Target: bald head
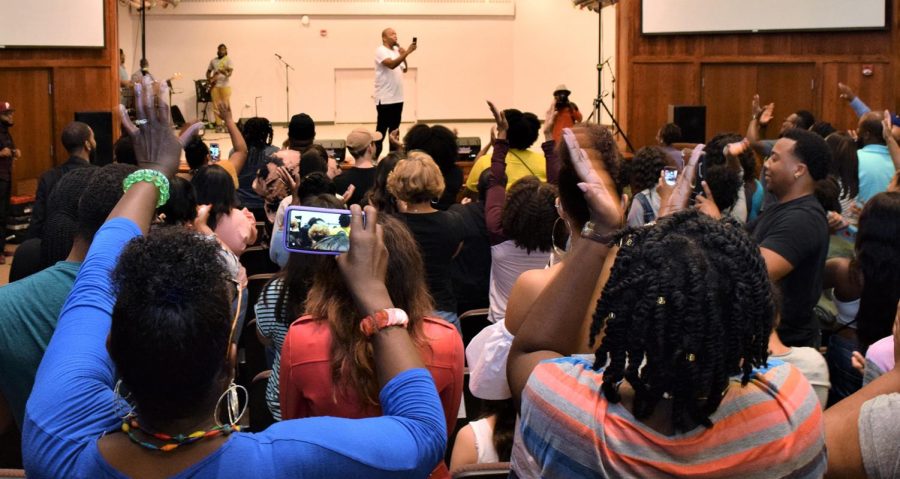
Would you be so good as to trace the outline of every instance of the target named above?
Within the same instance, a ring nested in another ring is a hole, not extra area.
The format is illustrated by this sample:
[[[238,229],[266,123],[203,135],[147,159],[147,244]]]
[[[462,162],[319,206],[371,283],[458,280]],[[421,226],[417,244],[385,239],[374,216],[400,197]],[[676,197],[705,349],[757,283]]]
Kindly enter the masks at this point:
[[[860,140],[863,145],[876,144],[886,144],[883,135],[883,115],[876,112],[868,112],[860,117],[858,125],[857,133]]]
[[[384,45],[389,48],[392,48],[393,46],[398,44],[397,39],[397,35],[396,31],[392,28],[386,28],[382,33],[382,40]]]

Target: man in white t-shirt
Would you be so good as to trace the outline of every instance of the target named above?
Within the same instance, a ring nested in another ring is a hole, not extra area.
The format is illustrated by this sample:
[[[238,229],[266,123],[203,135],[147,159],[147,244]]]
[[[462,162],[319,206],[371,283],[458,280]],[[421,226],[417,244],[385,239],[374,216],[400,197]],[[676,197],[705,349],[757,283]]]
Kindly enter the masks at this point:
[[[234,67],[230,58],[227,54],[227,47],[223,44],[219,44],[217,51],[217,57],[210,61],[206,75],[211,88],[210,93],[214,105],[224,101],[227,105],[230,101],[231,89],[229,85],[229,79],[233,72]],[[214,108],[217,131],[224,131],[223,121]]]
[[[387,27],[382,33],[382,45],[377,48],[375,54],[375,92],[374,96],[377,110],[377,122],[376,131],[381,133],[383,138],[388,136],[390,132],[399,128],[403,106],[403,75],[407,70],[406,57],[417,49],[416,41],[412,42],[408,48],[404,49],[398,45],[396,30]],[[382,148],[382,141],[378,140],[376,144],[376,159],[380,155]]]

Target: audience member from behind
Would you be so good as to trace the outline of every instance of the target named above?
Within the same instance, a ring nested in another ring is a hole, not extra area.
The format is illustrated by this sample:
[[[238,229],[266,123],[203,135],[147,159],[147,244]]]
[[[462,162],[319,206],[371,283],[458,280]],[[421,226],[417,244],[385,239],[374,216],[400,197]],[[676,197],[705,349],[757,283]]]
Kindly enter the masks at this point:
[[[455,133],[441,125],[430,126],[423,124],[417,124],[411,128],[404,137],[404,146],[407,151],[419,150],[428,154],[439,167],[444,180],[444,191],[434,206],[440,210],[445,210],[455,203],[458,194],[463,184],[463,172],[456,164],[458,157],[457,139]]]
[[[381,414],[375,365],[371,353],[371,344],[363,318],[367,316],[367,311],[356,306],[335,262],[326,260],[315,272],[305,304],[307,314],[292,324],[283,345],[281,357],[280,392],[282,417],[286,419],[320,416],[355,418],[373,417]],[[456,329],[446,322],[431,315],[433,308],[424,280],[424,266],[415,241],[402,222],[389,216],[381,216],[380,222],[384,235],[384,243],[388,251],[385,284],[394,305],[402,310],[409,319],[408,330],[435,382],[443,407],[447,431],[453,431],[462,395],[464,361],[462,341]],[[435,461],[435,477],[450,477],[443,461]],[[389,311],[384,320],[391,321],[395,311]]]
[[[684,163],[683,151],[674,147],[673,144],[682,141],[682,131],[680,127],[673,123],[666,123],[658,132],[656,138],[658,145],[666,155],[667,161],[667,166],[675,167],[680,173],[683,169]]]
[[[743,137],[735,133],[720,133],[712,138],[703,148],[706,156],[704,181],[706,181],[718,209],[741,223],[746,223],[751,215],[755,218],[762,207],[764,195],[762,186],[755,181],[756,160],[749,143],[745,142]]]
[[[762,105],[758,94],[753,96],[752,107],[753,116],[749,125],[746,136],[754,150],[764,157],[768,157],[777,139],[763,139],[768,126],[774,118],[775,104]],[[815,116],[807,110],[797,110],[785,118],[780,127],[778,138],[782,137],[789,129],[809,130],[816,122]]]
[[[418,151],[412,151],[406,159],[400,160],[388,176],[387,187],[389,193],[402,203],[399,206],[399,216],[407,225],[421,250],[425,264],[428,290],[433,298],[437,315],[458,327],[457,305],[453,294],[450,263],[461,247],[462,231],[458,217],[454,212],[436,210],[433,206],[433,201],[440,197],[444,189],[443,177],[438,167],[428,154]]]
[[[510,458],[514,435],[517,414],[515,406],[511,398],[500,401],[485,401],[483,414],[477,419],[470,422],[461,428],[455,439],[450,462],[450,470],[453,471],[465,465],[501,462],[508,462]]]
[[[248,148],[248,156],[246,162],[238,172],[239,185],[237,196],[243,206],[251,210],[260,221],[264,220],[263,199],[253,190],[253,184],[259,169],[264,166],[270,155],[278,151],[278,147],[272,146],[273,132],[272,126],[268,119],[260,117],[252,117],[243,126],[242,134]]]
[[[381,159],[376,167],[376,178],[373,186],[365,196],[363,203],[375,207],[377,210],[386,214],[394,214],[398,212],[396,199],[388,190],[388,179],[390,174],[396,166],[399,161],[405,157],[400,152],[390,152]]]
[[[225,127],[229,133],[233,149],[228,158],[217,160],[215,164],[225,169],[232,178],[236,189],[240,187],[238,173],[242,170],[248,158],[248,147],[234,120],[229,104],[221,102],[216,105],[217,115],[223,120]],[[212,162],[209,149],[199,136],[196,136],[184,146],[186,160],[190,169],[189,173],[178,175],[190,181],[199,168]]]
[[[491,174],[491,170],[483,170],[478,185],[478,197],[475,201],[464,199],[462,203],[452,205],[448,210],[458,215],[463,233],[463,246],[451,263],[451,274],[453,282],[453,292],[457,302],[457,311],[460,315],[470,310],[489,307],[489,287],[491,267],[491,246],[489,241],[485,218],[485,209],[488,180]]]
[[[893,478],[900,476],[900,464],[897,459],[900,455],[900,416],[896,413],[900,407],[900,370],[895,366],[849,397],[826,410],[825,415],[826,442],[828,450],[828,477],[842,478],[847,477]],[[893,347],[892,361],[894,365],[900,363],[900,302],[895,310],[892,338],[888,340]]]
[[[743,477],[766,471],[766,477],[804,476],[821,477],[826,465],[821,407],[811,386],[797,369],[775,360],[766,361],[774,310],[763,257],[750,237],[732,220],[717,221],[694,210],[663,214],[654,226],[617,231],[622,221],[619,197],[605,187],[571,136],[566,141],[583,184],[591,221],[567,256],[567,261],[529,311],[512,345],[507,366],[513,398],[520,404],[520,427],[514,443],[511,463],[516,477],[631,477],[676,476]],[[593,336],[605,331],[593,361],[567,357],[580,349],[576,332],[582,329],[584,308],[590,304],[596,280],[605,284],[589,330]],[[683,209],[689,198],[689,188],[683,175],[677,197]],[[771,433],[763,440],[745,426],[750,422]],[[612,245],[620,245],[612,257]],[[696,166],[696,158],[685,169]]]
[[[639,150],[631,161],[629,168],[631,189],[634,194],[627,216],[627,225],[632,226],[640,226],[654,221],[658,213],[660,205],[660,196],[657,190],[657,185],[660,179],[661,172],[666,165],[666,155],[661,149],[654,147],[644,147]]]
[[[855,141],[848,133],[838,132],[830,135],[826,138],[826,143],[832,151],[832,160],[829,165],[829,173],[837,182],[840,188],[839,199],[841,209],[839,226],[858,225],[858,206],[856,202],[859,192],[859,160]],[[829,224],[831,225],[833,215],[829,215]]]
[[[204,205],[209,204],[211,208],[207,223],[210,229],[214,231],[219,240],[228,248],[230,252],[239,257],[247,247],[256,241],[257,231],[253,214],[246,208],[240,209],[230,177],[226,170],[217,165],[210,165],[199,168],[191,181],[194,187],[198,204]]]
[[[170,182],[169,195],[169,200],[163,205],[157,209],[158,219],[160,223],[169,226],[183,226],[188,227],[192,225],[197,217],[197,203],[195,190],[191,182],[176,175]]]
[[[22,451],[30,477],[171,476],[187,471],[199,477],[222,475],[240,477],[256,474],[277,462],[283,478],[300,472],[317,477],[422,478],[441,458],[446,445],[446,427],[434,384],[401,322],[374,324],[371,342],[385,416],[355,421],[327,418],[281,423],[257,434],[239,432],[238,388],[233,385],[237,353],[233,335],[236,324],[231,305],[236,290],[213,240],[174,227],[146,236],[162,186],[140,180],[128,190],[96,237],[46,353],[26,413]],[[366,210],[367,224],[362,223],[362,212],[354,206],[352,247],[337,262],[359,311],[375,312],[394,308],[384,282],[387,256],[374,208]],[[138,129],[124,117],[129,133],[143,143],[141,164],[153,167],[170,179],[177,169],[181,148],[162,114]],[[162,111],[169,109],[161,98],[141,98],[137,101],[157,100]],[[223,407],[228,412],[223,423],[219,413]],[[120,388],[111,372],[116,371],[121,379]],[[115,393],[128,390],[127,400]]]
[[[134,149],[133,139],[127,135],[123,135],[113,145],[113,160],[118,163],[129,164],[137,166],[137,161]]]
[[[510,149],[506,160],[508,181],[507,189],[524,176],[536,176],[542,181],[547,181],[546,160],[544,155],[528,150],[538,138],[541,127],[540,122],[536,115],[532,113],[524,113],[514,108],[502,111],[509,125],[507,136]],[[466,187],[472,191],[476,191],[478,179],[482,171],[490,168],[491,156],[485,155],[478,159],[473,165],[466,182]],[[544,153],[553,149],[554,142],[548,141],[541,145]]]
[[[801,372],[813,388],[823,409],[825,408],[828,401],[829,391],[831,387],[829,369],[825,359],[817,349],[809,347],[792,347],[784,345],[781,341],[776,330],[780,317],[780,293],[776,289],[773,293],[775,305],[775,319],[768,343],[769,359],[776,359],[794,366]]]
[[[303,177],[296,186],[296,191],[290,196],[283,198],[274,219],[269,248],[270,259],[275,263],[284,268],[288,261],[289,254],[284,245],[285,217],[286,208],[292,205],[305,205],[304,201],[310,198],[322,195],[329,195],[337,201],[336,189],[333,182],[325,173],[317,171]],[[346,207],[338,200],[336,208]],[[290,175],[285,171],[281,171],[281,176]]]
[[[830,337],[826,356],[831,372],[833,385],[829,402],[832,404],[852,394],[862,386],[863,378],[852,366],[851,358],[854,351],[866,352],[872,344],[890,334],[893,321],[892,311],[900,296],[900,244],[897,240],[900,234],[900,192],[885,192],[875,196],[867,203],[860,215],[853,258],[832,258],[826,262],[824,288],[833,288],[833,300],[837,310],[838,330]]]
[[[0,356],[0,393],[9,405],[17,426],[22,430],[26,403],[31,392],[39,365],[54,332],[63,305],[72,288],[95,234],[122,196],[122,182],[128,175],[136,170],[135,166],[114,163],[100,168],[86,168],[73,171],[61,178],[51,196],[52,204],[59,200],[70,200],[77,210],[65,213],[66,218],[73,227],[74,238],[66,242],[71,246],[68,256],[43,270],[0,288]],[[48,228],[46,237],[42,243],[62,242],[60,238],[52,236],[56,231]],[[62,227],[62,223],[52,216],[47,226]]]
[[[770,279],[780,286],[784,300],[781,321],[777,332],[785,345],[818,347],[820,341],[819,325],[813,309],[821,294],[825,261],[827,255],[829,236],[825,211],[814,195],[816,183],[826,178],[832,153],[821,136],[805,130],[789,129],[779,138],[765,164],[766,189],[776,197],[777,203],[767,207],[749,228],[761,251]],[[702,201],[701,210],[715,218],[722,216],[712,202]],[[704,196],[714,199],[707,188]]]
[[[346,140],[347,149],[354,160],[354,166],[334,178],[336,190],[345,192],[351,185],[354,187],[352,195],[343,199],[347,205],[360,204],[367,193],[375,183],[376,174],[374,156],[376,148],[375,143],[381,140],[381,132],[372,133],[362,127],[351,131]]]
[[[87,124],[75,121],[70,123],[63,129],[61,137],[63,145],[69,155],[69,159],[64,163],[49,170],[42,174],[39,180],[29,226],[27,233],[28,238],[44,238],[44,223],[48,215],[47,202],[52,191],[57,182],[68,172],[77,168],[92,167],[91,160],[95,154],[96,144],[93,131]]]
[[[564,84],[559,84],[553,92],[554,102],[551,108],[555,110],[556,114],[552,132],[552,138],[554,142],[560,142],[563,128],[569,128],[582,121],[582,115],[577,105],[569,99],[571,92]]]
[[[858,201],[862,205],[875,195],[886,190],[896,171],[886,144],[882,118],[881,114],[874,112],[869,112],[860,117],[857,130],[857,137],[859,169],[859,190]]]

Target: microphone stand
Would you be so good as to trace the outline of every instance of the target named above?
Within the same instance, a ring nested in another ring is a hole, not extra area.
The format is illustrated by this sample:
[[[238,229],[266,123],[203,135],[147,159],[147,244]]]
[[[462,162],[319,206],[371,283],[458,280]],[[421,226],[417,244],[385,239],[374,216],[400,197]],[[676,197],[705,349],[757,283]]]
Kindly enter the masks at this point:
[[[289,70],[295,70],[294,67],[287,63],[279,54],[275,53],[275,55],[280,62],[284,65],[285,69],[286,93],[286,121],[289,121],[291,116],[290,114],[289,99]]]

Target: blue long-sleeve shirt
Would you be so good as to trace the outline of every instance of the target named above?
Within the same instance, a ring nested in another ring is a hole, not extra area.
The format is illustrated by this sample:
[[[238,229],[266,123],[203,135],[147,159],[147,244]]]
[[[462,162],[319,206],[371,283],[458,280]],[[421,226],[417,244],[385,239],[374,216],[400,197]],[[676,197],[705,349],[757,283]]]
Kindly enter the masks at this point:
[[[106,350],[105,342],[110,330],[112,310],[115,300],[109,276],[124,245],[141,232],[129,219],[114,219],[106,223],[97,234],[60,316],[57,328],[38,371],[33,392],[26,407],[22,446],[24,465],[29,478],[86,477],[125,477],[107,463],[98,450],[97,441],[103,434],[117,431],[122,424],[114,410],[114,366]],[[365,419],[313,418],[280,422],[260,433],[235,433],[215,452],[174,477],[225,477],[324,478],[328,477],[425,478],[442,457],[446,444],[446,427],[442,408],[431,376],[426,369],[412,369],[397,375],[381,391],[380,400],[385,416]]]

